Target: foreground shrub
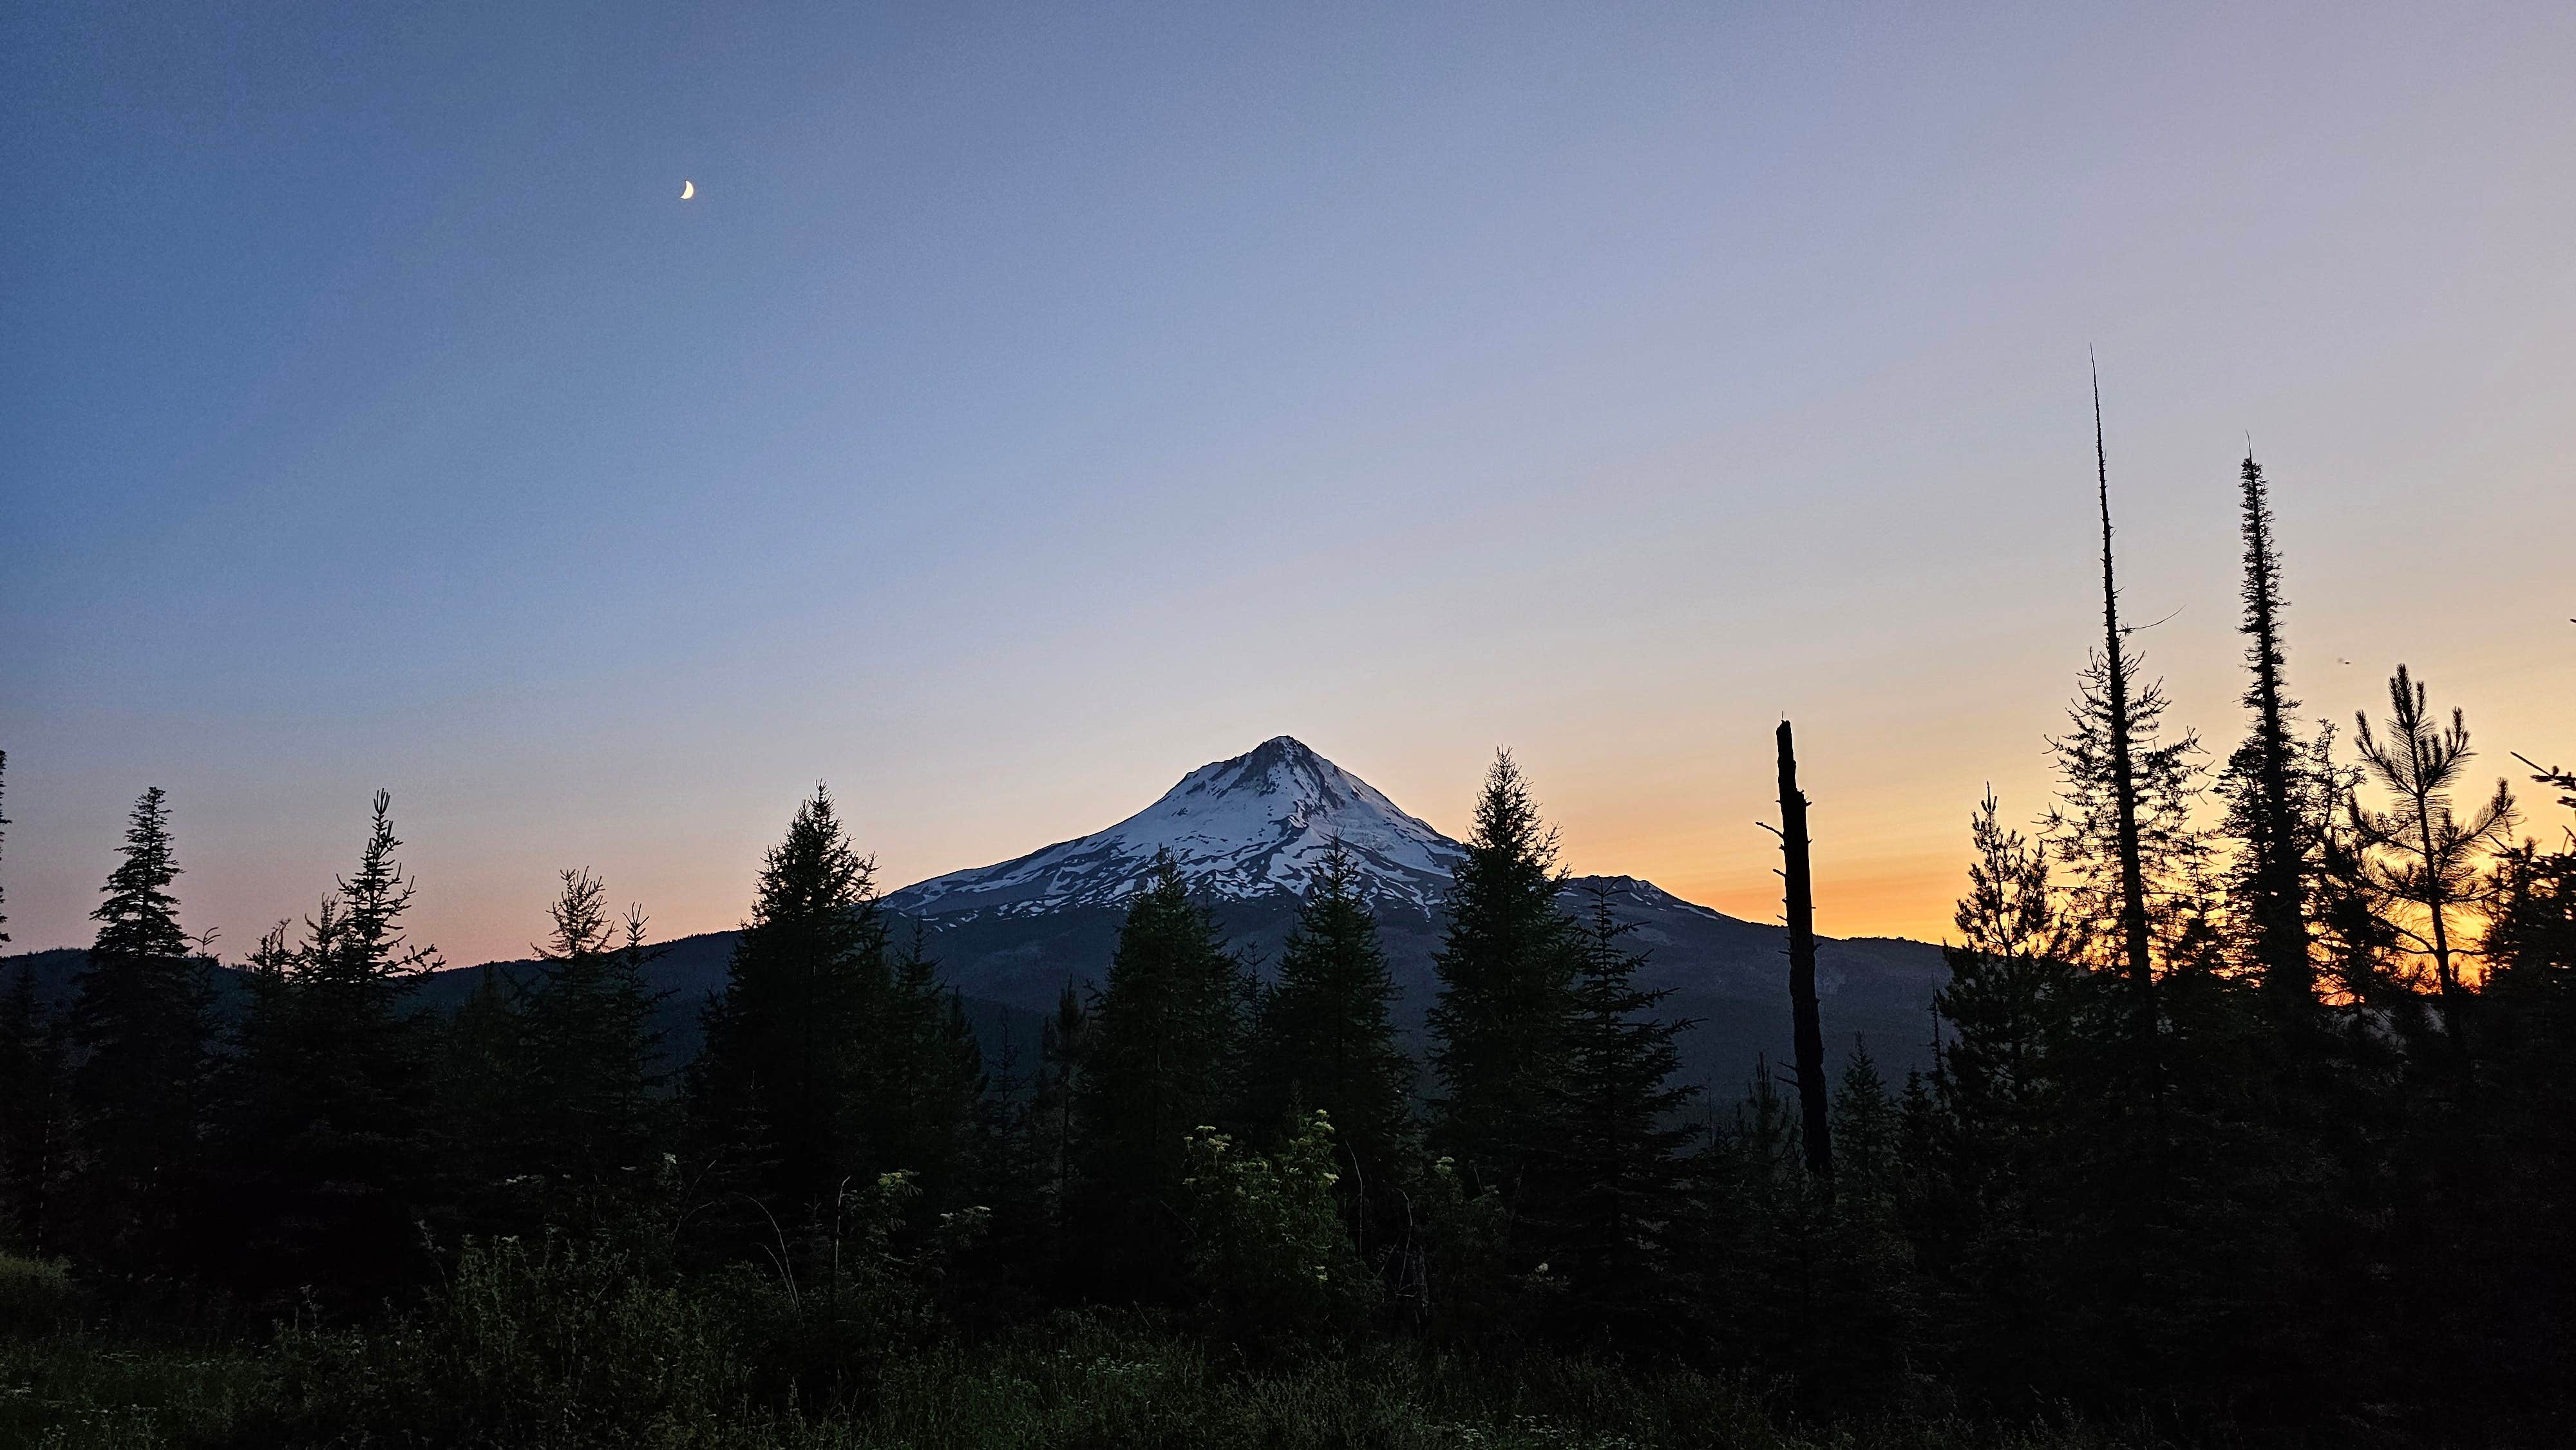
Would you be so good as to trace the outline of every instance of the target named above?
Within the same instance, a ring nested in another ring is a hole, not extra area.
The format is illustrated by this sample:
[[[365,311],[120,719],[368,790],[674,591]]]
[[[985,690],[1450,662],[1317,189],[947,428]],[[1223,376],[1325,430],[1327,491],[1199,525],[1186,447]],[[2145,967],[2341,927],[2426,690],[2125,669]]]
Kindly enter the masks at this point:
[[[60,1262],[22,1258],[0,1251],[0,1336],[28,1336],[53,1332],[69,1327],[79,1316],[85,1298]]]
[[[608,1248],[554,1240],[535,1246],[507,1239],[467,1250],[431,1303],[374,1331],[299,1326],[282,1334],[277,1347],[284,1383],[276,1433],[282,1438],[374,1445],[552,1447],[656,1444],[676,1427],[710,1424],[741,1401],[747,1380],[733,1333],[707,1297],[638,1274],[626,1256]]]
[[[1296,1132],[1271,1157],[1245,1151],[1212,1127],[1200,1127],[1188,1140],[1185,1153],[1191,1271],[1220,1333],[1233,1342],[1261,1348],[1326,1340],[1361,1328],[1379,1300],[1378,1283],[1359,1260],[1332,1189],[1338,1177],[1332,1130],[1323,1111],[1301,1118]]]

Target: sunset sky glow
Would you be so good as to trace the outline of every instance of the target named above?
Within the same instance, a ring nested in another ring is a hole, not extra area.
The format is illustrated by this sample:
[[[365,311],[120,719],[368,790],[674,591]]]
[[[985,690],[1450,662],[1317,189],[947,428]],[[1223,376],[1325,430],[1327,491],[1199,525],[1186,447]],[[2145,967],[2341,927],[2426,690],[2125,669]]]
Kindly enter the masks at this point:
[[[1455,835],[1494,746],[1516,750],[1578,871],[1628,872],[1742,917],[1774,917],[1770,730],[1795,718],[1815,813],[1821,930],[1940,937],[1960,883],[1969,813],[1987,785],[2025,822],[2047,804],[2045,748],[2098,630],[2087,349],[2099,351],[2126,601],[2183,723],[2221,755],[2239,737],[2235,467],[2250,440],[2274,481],[2301,713],[2350,723],[2400,660],[2470,718],[2486,779],[2576,750],[2576,7],[2497,6],[503,6],[443,19],[395,8],[13,6],[0,21],[7,280],[0,282],[0,709],[9,951],[81,944],[128,805],[149,784],[172,792],[185,919],[236,956],[355,857],[370,792],[386,786],[422,892],[414,933],[460,964],[524,951],[563,866],[589,865],[671,934],[733,926],[800,791],[828,780],[889,886],[1014,856],[1131,814],[1192,768],[1287,732]]]

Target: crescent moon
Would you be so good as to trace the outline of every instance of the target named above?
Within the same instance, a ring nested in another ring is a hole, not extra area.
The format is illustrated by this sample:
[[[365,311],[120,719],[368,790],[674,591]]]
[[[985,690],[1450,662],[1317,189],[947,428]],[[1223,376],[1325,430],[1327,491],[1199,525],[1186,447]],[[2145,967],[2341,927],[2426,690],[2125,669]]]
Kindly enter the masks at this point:
[[[694,195],[694,186],[693,181],[684,179],[683,189],[681,195],[682,200],[692,199]]]

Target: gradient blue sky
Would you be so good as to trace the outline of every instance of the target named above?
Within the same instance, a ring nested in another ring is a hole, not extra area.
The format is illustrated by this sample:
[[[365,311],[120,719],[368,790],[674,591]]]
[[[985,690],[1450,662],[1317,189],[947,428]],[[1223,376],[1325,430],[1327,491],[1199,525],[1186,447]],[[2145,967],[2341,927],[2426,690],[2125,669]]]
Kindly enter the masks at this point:
[[[2128,585],[2181,718],[2234,739],[2234,467],[2248,432],[2278,482],[2297,686],[2313,713],[2347,717],[2403,658],[2502,752],[2576,760],[2576,11],[2564,5],[2074,6],[86,6],[27,1],[5,11],[0,296],[0,747],[9,751],[6,904],[19,949],[80,941],[128,802],[155,782],[174,793],[187,919],[236,950],[320,893],[357,846],[368,792],[389,786],[423,891],[418,931],[460,962],[518,950],[538,930],[554,867],[590,864],[674,933],[731,925],[798,792],[828,779],[893,885],[1099,828],[1201,763],[1292,732],[1452,832],[1496,743],[1517,748],[1579,869],[1631,871],[1741,915],[1771,915],[1768,729],[1788,711],[1806,743],[1828,932],[1943,930],[1972,802],[1990,780],[2021,817],[2045,804],[2042,751],[2092,630],[2086,347],[2100,349]]]

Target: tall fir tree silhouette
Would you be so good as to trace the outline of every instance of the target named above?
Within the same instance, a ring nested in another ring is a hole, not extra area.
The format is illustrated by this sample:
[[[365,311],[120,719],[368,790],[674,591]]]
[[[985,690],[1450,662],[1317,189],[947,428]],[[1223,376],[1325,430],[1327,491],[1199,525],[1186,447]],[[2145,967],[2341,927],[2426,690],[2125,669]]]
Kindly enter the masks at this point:
[[[1365,1243],[1368,1197],[1386,1198],[1410,1148],[1413,1065],[1398,1043],[1390,1015],[1395,988],[1354,860],[1336,840],[1309,879],[1296,924],[1280,952],[1278,980],[1261,999],[1248,1053],[1248,1116],[1259,1130],[1274,1131],[1293,1114],[1326,1113],[1345,1164],[1347,1196],[1359,1209]]]
[[[1680,1066],[1676,1039],[1693,1024],[1656,1011],[1669,992],[1639,988],[1633,980],[1645,957],[1626,943],[1631,927],[1615,919],[1606,891],[1595,890],[1573,933],[1573,976],[1557,1075],[1546,1108],[1551,1128],[1533,1154],[1530,1213],[1537,1251],[1565,1289],[1553,1309],[1560,1326],[1576,1338],[1639,1346],[1680,1317],[1687,1301],[1674,1271],[1673,1238],[1688,1209],[1686,1176],[1680,1153],[1695,1131],[1680,1118],[1697,1089],[1672,1082]]]
[[[2249,680],[2241,701],[2254,716],[2251,732],[2232,756],[2225,771],[2229,829],[2243,847],[2233,883],[2247,924],[2248,952],[2275,1016],[2293,1027],[2306,1024],[2316,1002],[2305,886],[2312,868],[2315,783],[2301,777],[2307,754],[2290,721],[2299,704],[2285,689],[2286,651],[2281,635],[2281,573],[2266,480],[2251,454],[2242,462],[2240,514],[2244,548],[2240,593]]]
[[[64,1196],[72,1146],[68,1056],[60,1023],[50,1019],[38,997],[33,965],[22,961],[0,993],[0,1242],[22,1253],[47,1257],[68,1248]]]
[[[1805,1372],[1817,1382],[1814,1400],[1854,1408],[1896,1401],[1913,1377],[1912,1350],[1918,1292],[1911,1248],[1901,1230],[1907,1186],[1902,1163],[1903,1113],[1863,1042],[1856,1041],[1838,1081],[1831,1108],[1836,1152],[1835,1190],[1820,1239],[1822,1266],[1814,1309],[1823,1326]]]
[[[584,1226],[620,1216],[650,1192],[657,1179],[653,1158],[666,1129],[661,1075],[656,1066],[662,1037],[653,1020],[658,998],[642,977],[651,956],[640,906],[615,920],[607,909],[604,883],[586,870],[565,870],[549,913],[550,935],[537,950],[539,965],[515,1014],[514,1068],[506,1073],[516,1100],[518,1172],[548,1186],[544,1217],[556,1225]]]
[[[1102,989],[1090,1008],[1087,1046],[1078,1085],[1080,1232],[1098,1246],[1103,1271],[1130,1277],[1134,1290],[1149,1297],[1174,1291],[1181,1268],[1172,1209],[1180,1201],[1188,1137],[1200,1126],[1225,1126],[1236,1095],[1246,979],[1206,906],[1193,898],[1173,856],[1164,851],[1132,899]]]
[[[895,947],[889,970],[891,997],[879,1020],[870,1116],[887,1165],[914,1173],[934,1209],[954,1208],[977,1196],[1000,1130],[988,1102],[988,1078],[982,1052],[958,995],[939,982],[937,961],[928,953],[926,934],[916,922]]]
[[[197,1162],[198,1133],[205,1119],[211,992],[204,965],[178,919],[178,900],[169,892],[178,874],[165,793],[155,786],[138,799],[129,820],[120,861],[102,888],[105,898],[92,914],[100,929],[75,984],[68,1034],[80,1057],[71,1082],[81,1150],[79,1177],[82,1233],[99,1259],[145,1271],[165,1265]]]
[[[525,1082],[530,1056],[521,1007],[527,987],[517,972],[499,962],[477,967],[473,985],[439,1035],[439,1101],[452,1150],[450,1166],[457,1180],[458,1232],[487,1238],[540,1233],[563,1185],[550,1174],[530,1171],[530,1120],[536,1109]]]
[[[1940,1032],[1926,1103],[1938,1116],[1918,1116],[1915,1170],[1925,1185],[1918,1211],[1917,1250],[1930,1272],[1992,1302],[2045,1294],[2010,1256],[2045,1231],[2051,1213],[2034,1198],[2048,1183],[2056,1128],[2070,1091],[2070,1058],[2087,1050],[2078,1028],[2086,1014],[2086,976],[2065,959],[2063,931],[2054,907],[2047,850],[2004,825],[1990,789],[1972,820],[1969,887],[1953,914],[1959,939],[1942,948],[1951,979],[1934,997]]]
[[[2078,1010],[2076,976],[2062,958],[2062,933],[2052,901],[2046,851],[2001,823],[1998,802],[1989,790],[1973,820],[1969,888],[1953,913],[1960,940],[1943,948],[1951,979],[1935,997],[1935,1010],[1949,1029],[1935,1060],[1934,1081],[1943,1104],[1959,1122],[1991,1139],[2006,1154],[2055,1111],[2065,1072],[2058,1055],[2068,1049]]]
[[[2501,1170],[2485,1201],[2511,1207],[2487,1216],[2493,1227],[2478,1257],[2509,1268],[2501,1277],[2506,1304],[2525,1323],[2548,1323],[2551,1307],[2576,1302],[2576,1240],[2563,1233],[2525,1233],[2522,1223],[2576,1222],[2576,1036],[2576,823],[2562,819],[2549,849],[2530,841],[2506,853],[2481,950],[2489,967],[2479,993],[2481,1071]],[[2555,792],[2558,804],[2576,811],[2576,771],[2546,768],[2526,759],[2534,783]]]
[[[49,1195],[65,1126],[64,1065],[59,1038],[49,1028],[37,999],[32,963],[19,964],[0,998],[0,1235],[11,1248],[38,1256],[51,1249]],[[5,798],[6,752],[0,750],[0,798]],[[0,812],[0,844],[4,844],[8,818]],[[0,904],[5,904],[5,876],[0,874]],[[7,932],[0,929],[0,946],[11,941]],[[5,928],[8,916],[0,912],[0,928]]]
[[[1487,1185],[1509,1193],[1549,1132],[1553,1100],[1563,1068],[1575,957],[1573,923],[1556,901],[1562,882],[1554,833],[1546,827],[1512,756],[1498,750],[1476,807],[1475,826],[1453,878],[1446,938],[1434,962],[1441,988],[1428,1016],[1430,1053],[1442,1092],[1434,1104],[1433,1143]]]
[[[389,792],[377,791],[357,866],[305,921],[301,941],[290,942],[285,923],[264,937],[247,978],[250,1000],[234,1056],[235,1092],[228,1166],[246,1252],[234,1265],[270,1291],[307,1286],[329,1302],[366,1305],[427,1268],[419,1253],[424,1219],[448,1201],[447,1156],[439,1121],[437,1027],[414,1003],[418,986],[441,962],[434,947],[411,944],[403,928],[417,889],[397,860]]]
[[[1040,1190],[1060,1239],[1076,1157],[1077,1112],[1083,1068],[1088,1059],[1092,1022],[1075,984],[1069,980],[1062,987],[1055,1012],[1040,1025],[1040,1073],[1028,1115],[1033,1152],[1046,1179]]]
[[[723,993],[706,1010],[706,1044],[693,1076],[697,1110],[719,1153],[730,1153],[749,1170],[742,1185],[776,1212],[807,1219],[819,1215],[845,1186],[882,1169],[866,1115],[880,1017],[891,995],[887,930],[873,881],[873,863],[850,845],[829,791],[820,786],[798,806],[783,840],[765,854],[752,915],[737,940]]]
[[[2196,866],[2202,845],[2189,820],[2200,781],[2197,740],[2188,732],[2168,742],[2158,732],[2168,703],[2160,684],[2145,680],[2120,616],[2098,374],[2093,386],[2104,639],[2081,677],[2068,734],[2052,740],[2060,777],[2060,805],[2051,811],[2047,833],[2061,861],[2071,867],[2070,891],[2079,940],[2107,944],[2094,950],[2128,984],[2131,1043],[2151,1094],[2157,1091],[2156,920],[2159,894]]]

